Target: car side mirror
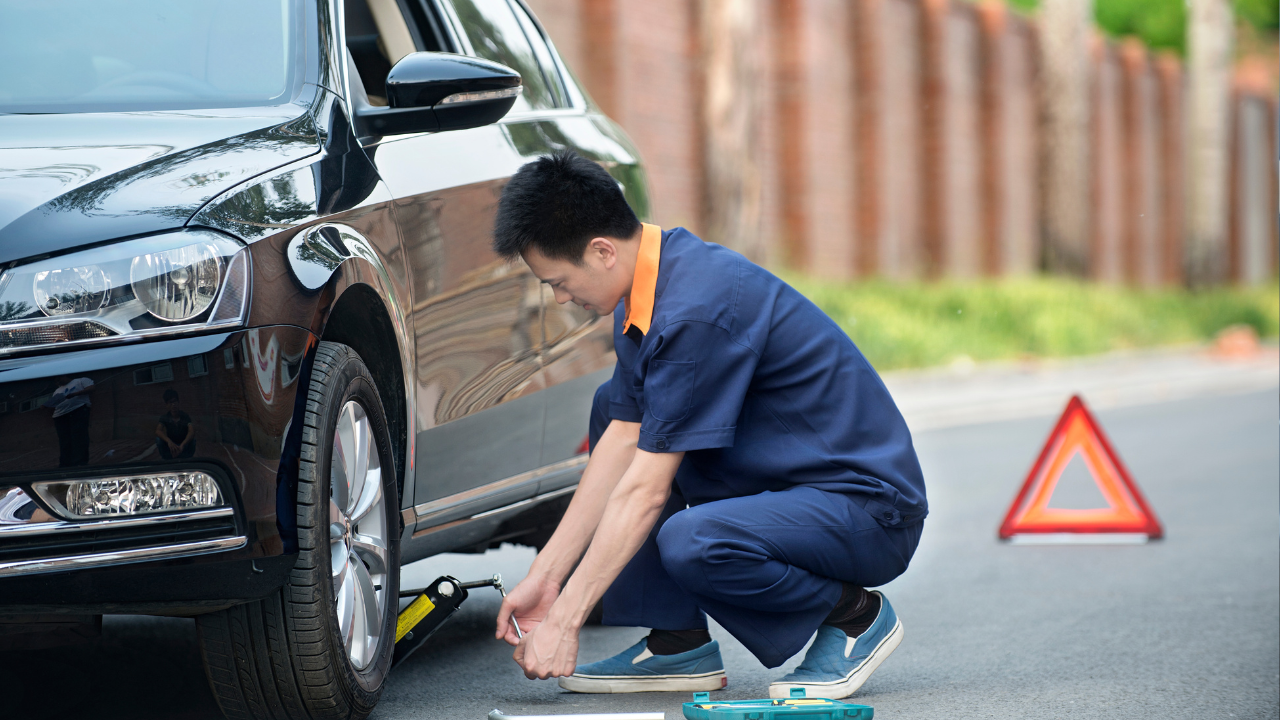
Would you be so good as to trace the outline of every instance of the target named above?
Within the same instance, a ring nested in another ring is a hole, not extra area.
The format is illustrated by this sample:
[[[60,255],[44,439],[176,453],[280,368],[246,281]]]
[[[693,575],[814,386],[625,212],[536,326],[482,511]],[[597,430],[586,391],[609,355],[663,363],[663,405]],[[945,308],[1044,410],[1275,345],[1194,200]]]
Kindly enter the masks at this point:
[[[475,57],[439,52],[415,52],[406,56],[396,63],[387,76],[386,86],[389,105],[384,107],[358,103],[355,111],[358,133],[362,136],[457,130],[478,127],[496,122],[510,110],[522,90],[520,74],[503,65]]]

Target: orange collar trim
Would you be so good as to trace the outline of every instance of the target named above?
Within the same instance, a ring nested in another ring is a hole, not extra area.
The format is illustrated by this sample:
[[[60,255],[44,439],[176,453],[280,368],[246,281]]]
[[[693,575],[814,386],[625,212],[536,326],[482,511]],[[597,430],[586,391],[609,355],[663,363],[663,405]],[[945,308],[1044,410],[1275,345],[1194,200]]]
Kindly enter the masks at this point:
[[[650,329],[654,307],[661,251],[661,227],[642,222],[642,230],[631,291],[626,303],[627,312],[623,327],[624,334],[634,325],[643,334],[647,334]]]

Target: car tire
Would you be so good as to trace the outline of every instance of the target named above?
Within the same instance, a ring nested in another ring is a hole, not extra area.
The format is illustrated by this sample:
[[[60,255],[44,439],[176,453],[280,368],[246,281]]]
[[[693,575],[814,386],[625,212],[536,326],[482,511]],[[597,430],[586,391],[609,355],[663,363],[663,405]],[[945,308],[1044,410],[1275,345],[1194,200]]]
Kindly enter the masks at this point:
[[[366,717],[377,703],[391,663],[398,605],[400,520],[397,484],[384,412],[371,375],[359,356],[348,346],[322,341],[317,349],[308,387],[299,472],[297,517],[299,555],[286,585],[265,599],[197,617],[200,646],[210,687],[224,715],[231,720],[352,720]],[[361,431],[369,449],[363,491],[359,479]],[[377,627],[377,636],[360,631]],[[361,636],[374,641],[358,645]]]

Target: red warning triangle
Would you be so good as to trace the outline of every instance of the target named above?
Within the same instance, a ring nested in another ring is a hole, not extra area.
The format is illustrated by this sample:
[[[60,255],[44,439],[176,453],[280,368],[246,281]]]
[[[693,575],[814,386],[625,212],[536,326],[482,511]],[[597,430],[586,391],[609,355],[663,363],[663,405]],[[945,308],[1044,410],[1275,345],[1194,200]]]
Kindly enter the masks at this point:
[[[999,531],[1001,540],[1023,533],[1144,533],[1153,538],[1162,538],[1162,526],[1098,425],[1079,396],[1073,396],[1052,432],[1017,496],[1008,511]],[[1104,509],[1072,509],[1050,508],[1049,504],[1063,471],[1078,454],[1109,505]]]

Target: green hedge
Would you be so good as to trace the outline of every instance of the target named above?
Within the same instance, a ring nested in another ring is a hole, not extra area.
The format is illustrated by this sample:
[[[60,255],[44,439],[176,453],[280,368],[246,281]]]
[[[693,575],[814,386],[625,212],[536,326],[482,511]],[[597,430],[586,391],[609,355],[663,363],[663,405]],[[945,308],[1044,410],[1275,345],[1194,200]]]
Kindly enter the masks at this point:
[[[878,370],[945,364],[965,356],[977,361],[1035,356],[1069,356],[1208,340],[1225,327],[1238,324],[1251,325],[1265,339],[1280,334],[1280,284],[1253,289],[1227,288],[1197,292],[1176,289],[1143,291],[1056,279],[1001,280],[970,283],[898,284],[881,281],[839,283],[788,274],[786,279],[832,317],[850,336]]]
[[[1094,0],[1095,21],[1111,37],[1138,36],[1149,47],[1155,49],[1170,49],[1184,55],[1186,47],[1187,6],[1185,0]],[[1280,26],[1280,4],[1275,0],[1232,0],[1235,17],[1247,23],[1259,33],[1273,35]],[[1010,5],[1025,12],[1032,12],[1037,9],[1041,0],[1009,0]]]

